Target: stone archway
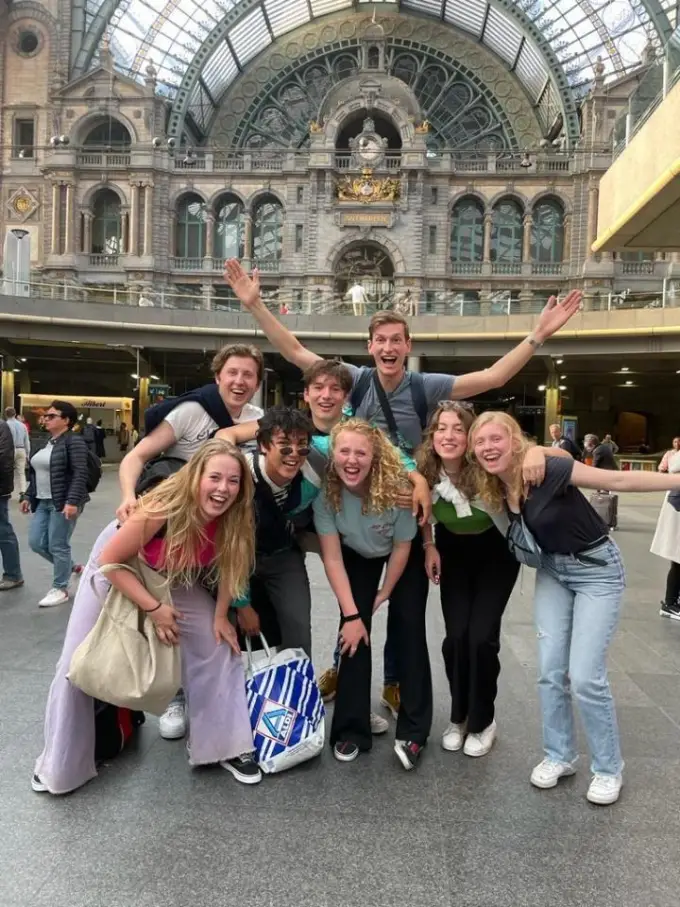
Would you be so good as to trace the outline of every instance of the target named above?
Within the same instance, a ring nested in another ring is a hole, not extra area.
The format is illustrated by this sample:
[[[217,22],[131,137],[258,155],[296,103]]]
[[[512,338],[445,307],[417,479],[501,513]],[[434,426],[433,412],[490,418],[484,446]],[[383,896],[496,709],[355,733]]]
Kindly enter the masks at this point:
[[[380,309],[391,297],[394,289],[395,263],[388,249],[376,240],[368,239],[354,241],[344,246],[337,255],[333,268],[334,288],[336,293],[343,299],[354,284],[359,283],[364,289],[368,302]]]

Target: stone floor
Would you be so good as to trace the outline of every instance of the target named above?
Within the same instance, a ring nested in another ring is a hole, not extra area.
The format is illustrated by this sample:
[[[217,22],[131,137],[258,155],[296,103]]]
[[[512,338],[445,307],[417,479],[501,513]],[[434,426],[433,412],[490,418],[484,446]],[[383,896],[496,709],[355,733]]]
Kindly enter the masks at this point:
[[[189,770],[183,744],[159,739],[156,719],[149,719],[137,743],[82,790],[63,799],[32,793],[29,782],[34,760],[41,747],[43,706],[68,617],[68,609],[38,610],[36,603],[49,586],[48,567],[26,549],[26,520],[12,507],[21,541],[26,587],[15,593],[3,593],[0,608],[0,907],[355,907],[390,907],[403,902],[432,907],[666,907],[680,904],[680,864],[676,858],[680,823],[680,625],[657,617],[666,566],[647,552],[661,497],[630,496],[622,502],[618,538],[628,567],[629,585],[623,622],[612,647],[611,665],[626,758],[626,785],[618,805],[602,809],[586,803],[587,758],[576,776],[552,791],[538,792],[527,783],[530,770],[541,754],[535,676],[535,645],[531,622],[531,572],[516,591],[504,622],[503,664],[498,705],[499,739],[490,756],[479,760],[442,752],[437,739],[447,719],[447,692],[440,654],[442,624],[435,590],[430,600],[429,631],[435,678],[435,720],[432,741],[417,772],[407,774],[398,766],[387,737],[378,740],[372,753],[349,766],[336,763],[327,750],[319,760],[248,789],[220,769]],[[314,587],[314,635],[319,667],[328,663],[336,624],[334,608],[317,558],[309,564]],[[108,473],[76,529],[73,548],[81,560],[112,512],[116,495],[114,475]],[[383,615],[377,621],[376,650],[385,634]],[[376,658],[375,699],[382,674]]]

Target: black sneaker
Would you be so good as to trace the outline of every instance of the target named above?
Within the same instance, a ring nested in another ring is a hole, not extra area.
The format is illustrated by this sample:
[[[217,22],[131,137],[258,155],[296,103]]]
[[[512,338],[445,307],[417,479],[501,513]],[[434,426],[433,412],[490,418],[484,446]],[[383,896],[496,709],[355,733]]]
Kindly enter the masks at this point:
[[[242,754],[238,757],[220,762],[220,765],[234,776],[237,781],[244,784],[258,784],[262,779],[262,775],[256,760],[255,752]]]
[[[670,606],[662,601],[660,611],[660,616],[670,618],[676,620],[680,620],[680,607],[677,603]]]
[[[336,759],[342,762],[350,762],[356,759],[359,754],[359,749],[357,745],[350,741],[339,741],[334,745],[333,752]]]
[[[394,747],[394,751],[405,770],[411,770],[415,768],[425,746],[415,742],[409,741],[404,741],[396,740]]]

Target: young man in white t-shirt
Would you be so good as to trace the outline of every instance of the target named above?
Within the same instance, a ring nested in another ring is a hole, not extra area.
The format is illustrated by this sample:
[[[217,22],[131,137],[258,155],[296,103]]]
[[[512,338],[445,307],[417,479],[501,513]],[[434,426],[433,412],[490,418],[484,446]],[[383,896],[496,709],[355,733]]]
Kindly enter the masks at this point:
[[[135,488],[146,463],[162,454],[187,461],[223,425],[219,425],[198,400],[178,403],[153,430],[142,439],[122,460],[119,471],[122,501],[115,514],[121,522],[125,521],[136,508]],[[264,372],[263,355],[257,347],[244,344],[235,344],[223,348],[215,355],[211,367],[222,402],[234,424],[261,418],[263,410],[249,402],[261,384]],[[200,398],[200,389],[195,395]]]

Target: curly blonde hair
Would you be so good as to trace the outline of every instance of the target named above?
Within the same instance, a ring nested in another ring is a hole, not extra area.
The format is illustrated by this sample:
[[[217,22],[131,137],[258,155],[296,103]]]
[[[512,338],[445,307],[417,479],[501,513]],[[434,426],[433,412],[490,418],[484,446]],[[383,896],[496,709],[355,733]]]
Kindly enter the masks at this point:
[[[228,455],[238,462],[242,474],[239,491],[232,505],[219,519],[215,539],[215,556],[207,571],[206,581],[212,585],[223,584],[230,598],[235,599],[245,592],[254,567],[255,553],[255,531],[253,505],[254,486],[249,466],[239,449],[227,441],[215,438],[205,443],[181,470],[163,481],[140,499],[140,512],[151,518],[167,520],[164,541],[164,561],[163,572],[167,577],[170,587],[179,585],[188,586],[195,583],[199,572],[198,563],[200,550],[207,540],[199,507],[199,484],[210,460],[217,456]]]
[[[442,468],[441,458],[434,449],[434,436],[442,413],[453,412],[458,416],[468,434],[475,420],[474,410],[470,404],[464,404],[457,401],[442,401],[434,412],[415,455],[418,470],[425,478],[431,489],[439,482]],[[470,499],[476,495],[476,484],[473,466],[466,457],[463,463],[460,474],[455,484],[458,489]]]
[[[530,445],[516,420],[505,412],[486,411],[476,419],[469,431],[468,438],[468,455],[473,465],[475,482],[478,495],[491,512],[502,512],[508,492],[522,501],[524,494],[524,483],[522,468],[525,454]],[[487,473],[476,459],[474,450],[476,436],[481,428],[492,423],[499,425],[510,436],[512,447],[512,473],[510,482],[506,484],[498,476]]]
[[[344,432],[351,432],[361,435],[371,443],[373,451],[372,465],[369,474],[369,490],[362,503],[362,514],[380,514],[395,506],[397,497],[404,486],[408,486],[408,478],[398,450],[380,429],[361,419],[351,418],[336,425],[331,432],[330,457],[325,480],[325,492],[328,500],[335,512],[340,511],[343,485],[336,471],[333,456],[338,436]]]

